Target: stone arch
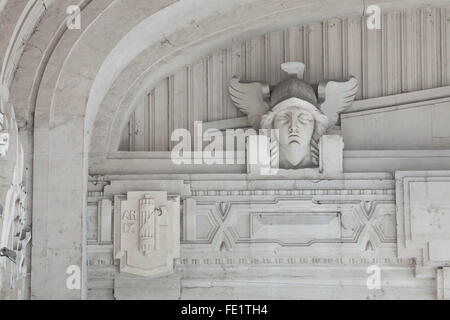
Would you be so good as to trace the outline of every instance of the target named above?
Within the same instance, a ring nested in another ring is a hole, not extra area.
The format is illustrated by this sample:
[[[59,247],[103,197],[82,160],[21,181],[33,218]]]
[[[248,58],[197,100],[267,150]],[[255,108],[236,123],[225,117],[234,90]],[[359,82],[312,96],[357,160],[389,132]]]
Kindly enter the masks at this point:
[[[82,11],[82,29],[67,31],[65,27],[65,9],[72,1],[33,1],[37,9],[23,19],[24,23],[19,27],[18,38],[27,44],[23,49],[12,43],[15,55],[6,65],[11,78],[1,83],[10,93],[10,97],[22,122],[22,139],[25,143],[26,161],[33,169],[33,176],[28,178],[28,186],[33,202],[33,236],[31,298],[86,298],[86,273],[83,272],[82,291],[70,290],[65,287],[67,266],[80,265],[83,271],[86,264],[85,236],[87,179],[89,167],[103,162],[119,143],[121,130],[125,125],[136,101],[151,87],[180,67],[239,41],[302,22],[317,21],[337,16],[357,16],[364,10],[364,0],[351,1],[344,9],[339,1],[275,1],[250,0],[216,1],[206,0],[184,1],[164,0],[136,2],[134,6],[122,0],[79,1]],[[419,2],[402,1],[384,1],[385,8],[396,8],[419,5]],[[182,20],[179,12],[182,8],[193,14]],[[15,8],[16,15],[23,12]],[[168,35],[163,30],[171,30]]]
[[[416,33],[398,27],[399,23],[408,21],[408,28],[415,29],[420,24],[413,18],[426,13],[438,22],[440,16],[445,17],[446,8],[388,10],[383,13],[383,30],[367,32],[364,16],[346,17],[295,25],[285,29],[271,31],[243,41],[234,41],[231,47],[223,48],[179,69],[153,86],[148,88],[144,95],[130,110],[136,110],[130,117],[130,122],[121,132],[122,138],[118,151],[170,151],[170,133],[178,126],[189,129],[192,135],[194,121],[212,121],[228,119],[240,116],[228,95],[228,85],[232,76],[238,76],[245,81],[263,81],[271,86],[286,78],[286,74],[281,71],[280,64],[287,61],[299,60],[306,64],[305,78],[314,83],[324,79],[343,80],[353,75],[358,80],[359,88],[356,100],[361,100],[402,93],[435,87],[441,87],[450,84],[450,72],[440,67],[445,64],[446,55],[440,55],[439,50],[447,44],[444,36],[439,39],[425,36],[430,26],[426,26]],[[432,76],[427,76],[425,80],[420,82],[413,65],[419,65],[423,58],[421,54],[411,55],[411,51],[404,48],[412,48],[415,42],[421,42],[420,48],[436,58],[434,63],[422,72]],[[387,45],[383,49],[380,35],[387,40]],[[112,144],[109,152],[114,152]],[[184,122],[176,118],[183,118]]]

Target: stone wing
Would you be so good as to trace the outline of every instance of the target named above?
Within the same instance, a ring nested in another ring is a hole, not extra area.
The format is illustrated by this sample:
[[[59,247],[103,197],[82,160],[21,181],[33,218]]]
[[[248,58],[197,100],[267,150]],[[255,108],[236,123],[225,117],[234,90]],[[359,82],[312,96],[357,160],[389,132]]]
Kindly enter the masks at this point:
[[[233,77],[230,82],[229,91],[231,99],[237,108],[248,116],[248,121],[250,125],[257,129],[260,127],[261,116],[269,110],[269,106],[265,99],[269,97],[270,91],[269,86],[258,82],[246,83],[241,83],[239,78]]]
[[[352,104],[358,90],[358,81],[355,77],[351,77],[348,81],[343,82],[331,81],[320,81],[318,88],[318,93],[321,110],[329,119],[330,126],[334,126],[338,122],[339,114],[349,108]]]

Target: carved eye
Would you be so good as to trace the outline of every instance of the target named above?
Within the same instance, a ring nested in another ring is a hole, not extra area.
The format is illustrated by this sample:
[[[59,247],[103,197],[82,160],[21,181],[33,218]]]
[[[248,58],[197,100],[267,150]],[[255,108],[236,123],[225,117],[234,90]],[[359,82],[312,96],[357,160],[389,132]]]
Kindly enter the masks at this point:
[[[287,122],[289,120],[289,116],[288,118],[287,114],[282,114],[278,116],[276,120],[279,122]]]
[[[309,122],[313,120],[312,116],[306,113],[301,113],[303,114],[300,114],[298,118],[300,121],[306,123],[304,122]]]

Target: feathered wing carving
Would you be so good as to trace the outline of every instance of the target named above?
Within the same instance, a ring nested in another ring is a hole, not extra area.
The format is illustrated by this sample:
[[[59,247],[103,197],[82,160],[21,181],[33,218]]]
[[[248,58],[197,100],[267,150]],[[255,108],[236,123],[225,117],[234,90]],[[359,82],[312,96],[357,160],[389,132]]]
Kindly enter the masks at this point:
[[[330,126],[334,126],[337,122],[339,118],[339,114],[351,106],[358,90],[358,81],[355,77],[351,77],[348,81],[343,82],[331,81],[320,81],[318,88],[318,93],[321,110],[329,119]]]
[[[266,113],[269,109],[269,104],[264,100],[269,96],[270,92],[269,86],[258,82],[246,83],[241,83],[239,78],[233,77],[230,82],[229,91],[232,101],[239,110],[247,115],[249,124],[256,129],[260,128],[260,123],[262,115]]]

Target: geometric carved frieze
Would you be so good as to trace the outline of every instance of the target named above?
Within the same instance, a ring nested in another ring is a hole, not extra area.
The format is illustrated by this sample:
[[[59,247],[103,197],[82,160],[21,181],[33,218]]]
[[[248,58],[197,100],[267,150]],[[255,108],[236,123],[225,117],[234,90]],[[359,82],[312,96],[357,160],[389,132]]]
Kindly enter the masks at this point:
[[[114,257],[119,263],[120,271],[143,276],[159,276],[173,272],[174,259],[178,258],[180,253],[179,242],[180,226],[179,219],[180,213],[179,196],[171,197],[164,191],[147,191],[145,192],[128,192],[126,196],[115,196],[114,205]]]
[[[250,199],[239,201],[235,198],[227,201],[216,201],[188,198],[184,200],[182,243],[185,249],[202,247],[206,250],[216,251],[224,248],[228,250],[237,251],[244,250],[250,245],[254,248],[264,249],[269,244],[282,248],[309,247],[317,244],[326,245],[334,245],[350,244],[365,248],[368,241],[372,247],[386,246],[391,247],[396,242],[395,221],[395,206],[393,201],[359,201],[355,200],[341,203],[337,200],[319,204],[310,199],[292,198],[275,198],[274,200]]]
[[[362,231],[367,233],[367,235],[362,241],[366,243],[370,240],[370,245],[376,245],[378,246],[384,243],[396,243],[396,233],[395,206],[392,201],[360,201],[360,211],[364,215],[360,215],[365,221],[365,230]]]
[[[398,249],[398,257],[416,258],[417,263],[416,274],[422,276],[435,277],[434,269],[438,266],[450,266],[450,171],[406,171],[404,172],[396,172],[396,186]]]
[[[321,203],[340,203],[342,210],[343,221],[344,225],[353,225],[351,229],[359,228],[356,238],[350,241],[345,242],[358,242],[369,248],[379,247],[385,244],[391,245],[396,242],[396,228],[395,205],[394,201],[390,200],[346,200],[342,199],[338,201],[322,200],[316,202]],[[347,213],[348,210],[352,211],[353,215]]]
[[[395,189],[360,189],[362,188],[354,189],[287,189],[281,188],[279,189],[246,190],[219,190],[215,189],[201,190],[192,190],[191,195],[196,197],[215,196],[222,196],[226,197],[233,196],[253,196],[257,195],[262,196],[321,196],[327,195],[338,196],[349,196],[360,195],[373,196],[382,195],[391,196],[395,195]]]

